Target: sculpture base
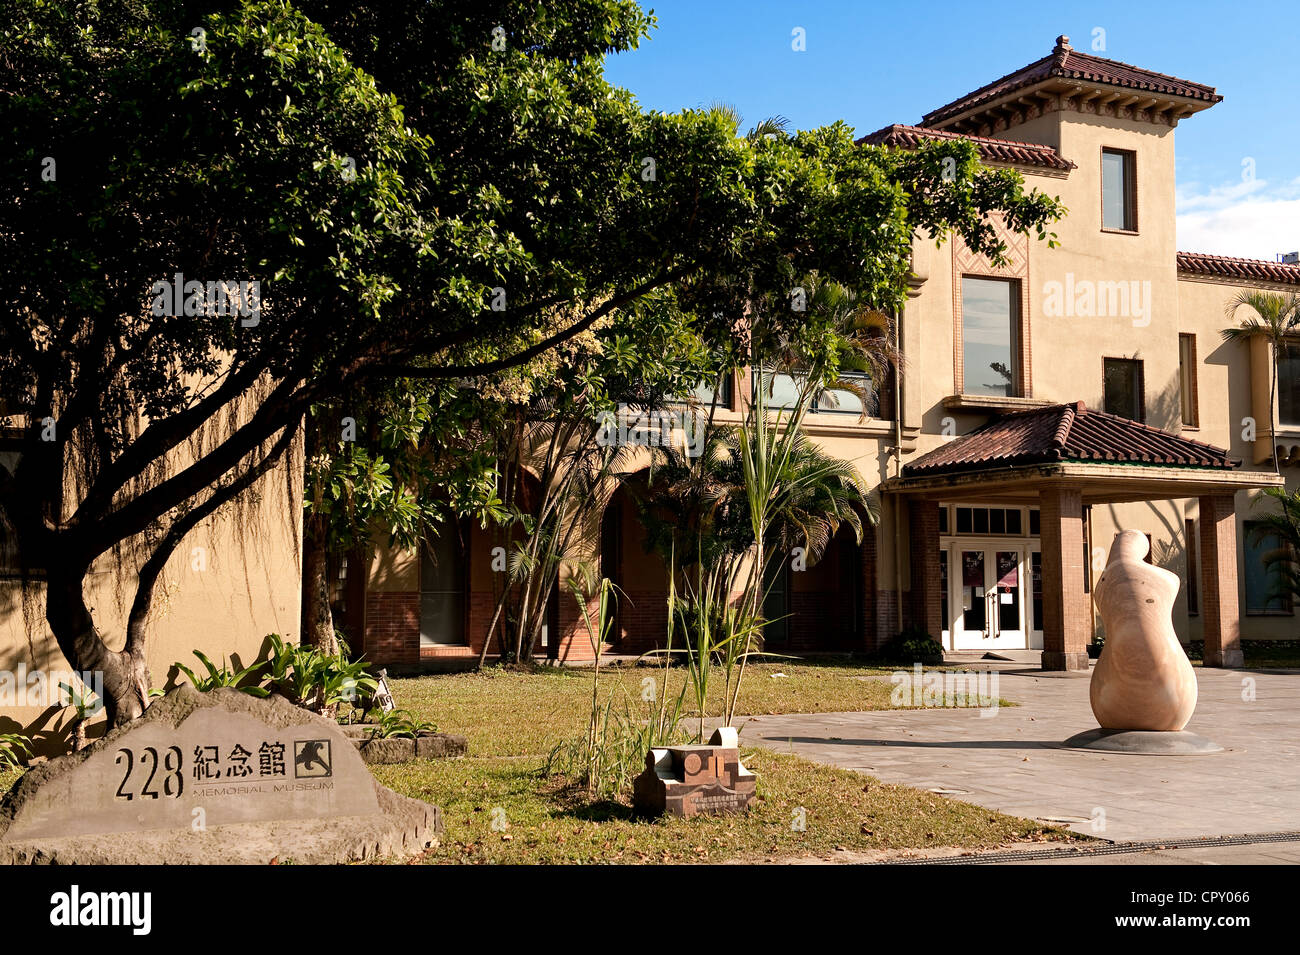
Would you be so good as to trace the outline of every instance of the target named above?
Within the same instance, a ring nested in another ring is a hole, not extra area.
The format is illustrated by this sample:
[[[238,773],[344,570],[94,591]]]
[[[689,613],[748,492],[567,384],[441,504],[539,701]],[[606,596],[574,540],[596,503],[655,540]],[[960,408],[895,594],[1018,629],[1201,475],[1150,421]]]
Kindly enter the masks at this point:
[[[1199,735],[1185,731],[1158,731],[1112,730],[1097,728],[1072,736],[1061,744],[1065,748],[1102,752],[1138,755],[1159,755],[1180,756],[1207,755],[1224,752],[1223,747]]]

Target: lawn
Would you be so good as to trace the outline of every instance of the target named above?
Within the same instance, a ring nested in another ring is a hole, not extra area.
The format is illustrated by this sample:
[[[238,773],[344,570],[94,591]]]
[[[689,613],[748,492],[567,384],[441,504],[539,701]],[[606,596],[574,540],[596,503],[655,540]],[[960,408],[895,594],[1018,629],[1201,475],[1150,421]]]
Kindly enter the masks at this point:
[[[923,849],[945,846],[988,848],[1016,841],[1075,838],[1069,833],[907,787],[883,784],[872,778],[768,750],[742,750],[742,761],[759,776],[757,800],[747,815],[638,820],[625,797],[590,802],[571,780],[542,774],[545,757],[555,744],[583,733],[590,703],[591,671],[582,669],[488,669],[480,673],[438,675],[392,681],[395,700],[445,731],[467,736],[471,756],[454,761],[372,767],[378,779],[397,791],[442,806],[446,831],[442,844],[424,855],[421,862],[577,863],[603,861],[629,863],[749,861],[835,855],[838,849],[854,851]],[[751,665],[742,684],[740,711],[747,714],[891,709],[889,672],[842,660]],[[640,703],[645,678],[658,678],[662,671],[651,667],[616,667],[602,672],[602,689]],[[722,691],[719,684],[710,695],[709,713],[717,713]],[[674,693],[681,685],[682,670],[671,674]]]
[[[417,860],[428,863],[623,863],[756,862],[811,857],[835,858],[840,852],[905,851],[944,847],[991,848],[1015,842],[1076,839],[1072,833],[932,794],[765,749],[742,749],[742,761],[759,776],[756,802],[746,815],[644,820],[634,816],[626,796],[590,801],[572,779],[543,774],[547,755],[556,744],[582,734],[590,707],[591,670],[493,667],[478,673],[434,675],[390,681],[397,704],[444,731],[468,737],[468,758],[372,767],[377,778],[397,792],[441,806],[446,830],[441,843]],[[891,708],[889,669],[870,668],[843,658],[816,662],[788,661],[751,666],[746,673],[738,709],[745,714],[879,710]],[[624,666],[602,670],[601,690],[640,708],[646,678],[662,679],[660,668]],[[713,686],[707,712],[719,713],[723,685]],[[0,794],[19,777],[13,772],[0,775]],[[674,694],[680,687],[684,671],[675,668],[670,681]]]
[[[467,736],[471,753],[498,756],[546,755],[555,744],[583,730],[589,711],[592,678],[590,669],[545,667],[520,669],[490,667],[481,672],[428,676],[390,681],[397,704],[436,724],[440,731]],[[749,665],[742,683],[738,712],[746,715],[891,710],[891,668],[868,667],[841,657],[822,661],[793,661]],[[620,666],[601,669],[602,695],[610,691],[640,707],[646,679],[655,680],[655,692],[661,692],[663,668],[649,666]],[[720,679],[710,686],[708,713],[720,714],[724,687]],[[670,690],[675,698],[683,683],[684,668],[670,670]],[[689,714],[695,712],[688,695],[685,705]]]

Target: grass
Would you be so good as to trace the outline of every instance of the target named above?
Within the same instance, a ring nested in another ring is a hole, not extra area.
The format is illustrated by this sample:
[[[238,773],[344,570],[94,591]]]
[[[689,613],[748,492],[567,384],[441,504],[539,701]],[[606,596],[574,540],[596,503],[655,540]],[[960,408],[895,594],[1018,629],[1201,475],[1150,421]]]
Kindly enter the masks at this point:
[[[505,756],[545,755],[555,744],[585,729],[591,690],[591,672],[581,668],[488,668],[481,672],[390,680],[397,704],[436,724],[441,731],[467,736],[471,753]],[[893,687],[888,678],[895,669],[864,666],[842,657],[821,661],[790,661],[749,665],[743,682],[738,712],[747,715],[885,710],[893,708],[890,698]],[[625,693],[639,710],[644,679],[659,680],[663,668],[644,666],[620,666],[601,669],[602,693]],[[721,713],[723,685],[720,680],[710,687],[709,714]],[[685,670],[671,669],[671,693],[679,691]]]
[[[419,859],[429,863],[617,863],[749,862],[805,856],[832,856],[838,851],[899,851],[940,847],[989,848],[1017,841],[1077,838],[1068,832],[920,791],[764,749],[742,751],[743,762],[758,775],[757,799],[747,815],[645,820],[635,817],[626,796],[590,802],[573,780],[541,773],[550,748],[585,731],[592,675],[583,669],[490,668],[481,672],[393,680],[392,687],[397,704],[468,740],[470,756],[459,760],[371,767],[378,779],[398,792],[442,807],[446,832],[442,843]],[[891,671],[835,659],[820,662],[788,661],[751,665],[742,686],[740,711],[746,714],[879,710],[891,708]],[[645,678],[659,678],[662,669],[618,666],[602,671],[602,693],[626,694],[638,706]],[[718,713],[722,689],[710,697],[709,713]],[[682,670],[672,670],[672,688],[681,686]]]
[[[792,755],[756,750],[741,753],[746,766],[758,774],[758,796],[748,814],[641,820],[622,799],[591,803],[564,780],[544,778],[527,760],[487,758],[373,767],[376,777],[396,791],[441,806],[446,830],[442,843],[419,858],[424,863],[614,863],[757,862],[805,856],[831,856],[837,851],[905,850],[950,846],[990,848],[1017,841],[1071,838],[1071,834],[919,790],[881,783],[865,776],[816,764]]]
[[[415,860],[426,863],[678,863],[757,862],[805,857],[833,858],[842,851],[895,853],[944,847],[993,848],[1015,842],[1077,839],[1072,833],[943,797],[765,749],[742,750],[742,761],[758,775],[757,799],[746,815],[637,819],[626,796],[590,802],[575,780],[542,774],[547,755],[556,744],[584,733],[590,702],[591,672],[583,669],[493,667],[480,672],[391,680],[397,705],[449,732],[468,737],[470,754],[467,758],[371,767],[376,777],[395,791],[442,807],[445,830],[441,843]],[[844,659],[752,664],[742,687],[740,711],[745,714],[879,710],[891,708],[889,669],[873,668]],[[661,668],[628,666],[602,670],[602,693],[626,694],[639,708],[644,679],[661,677]],[[721,683],[710,698],[709,713],[720,712]],[[13,772],[0,775],[0,794],[20,777]],[[684,671],[674,669],[671,687],[679,689]]]

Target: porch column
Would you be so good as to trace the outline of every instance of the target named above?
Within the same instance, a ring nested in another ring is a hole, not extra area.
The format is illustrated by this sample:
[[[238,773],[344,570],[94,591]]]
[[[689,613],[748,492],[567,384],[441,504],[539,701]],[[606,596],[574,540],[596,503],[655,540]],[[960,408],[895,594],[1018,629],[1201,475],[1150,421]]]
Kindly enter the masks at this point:
[[[924,628],[936,641],[940,641],[943,629],[939,556],[939,506],[937,501],[913,499],[909,503],[910,580],[910,621],[912,625]]]
[[[1040,491],[1040,519],[1043,581],[1044,639],[1043,670],[1087,670],[1089,665],[1086,647],[1091,619],[1085,585],[1083,510],[1080,490],[1076,488],[1053,488]]]
[[[1229,493],[1200,497],[1200,555],[1204,649],[1204,666],[1232,668],[1244,665],[1240,637],[1234,495]]]

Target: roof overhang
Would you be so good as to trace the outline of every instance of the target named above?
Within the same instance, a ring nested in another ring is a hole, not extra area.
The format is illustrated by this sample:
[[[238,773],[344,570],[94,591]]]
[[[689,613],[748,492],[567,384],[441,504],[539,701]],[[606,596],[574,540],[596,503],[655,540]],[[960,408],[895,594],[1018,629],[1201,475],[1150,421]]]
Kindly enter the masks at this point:
[[[1085,79],[1050,77],[981,102],[964,111],[925,124],[940,129],[967,134],[988,136],[998,134],[1047,113],[1062,111],[1132,120],[1174,127],[1179,120],[1215,105],[1204,100],[1156,91],[1141,90]]]
[[[1105,504],[1188,498],[1284,486],[1284,478],[1268,472],[1155,465],[1056,462],[1049,463],[890,479],[880,485],[881,492],[925,499],[952,501],[964,500],[988,502],[1036,503],[1040,491],[1066,487],[1079,489],[1084,504]]]

